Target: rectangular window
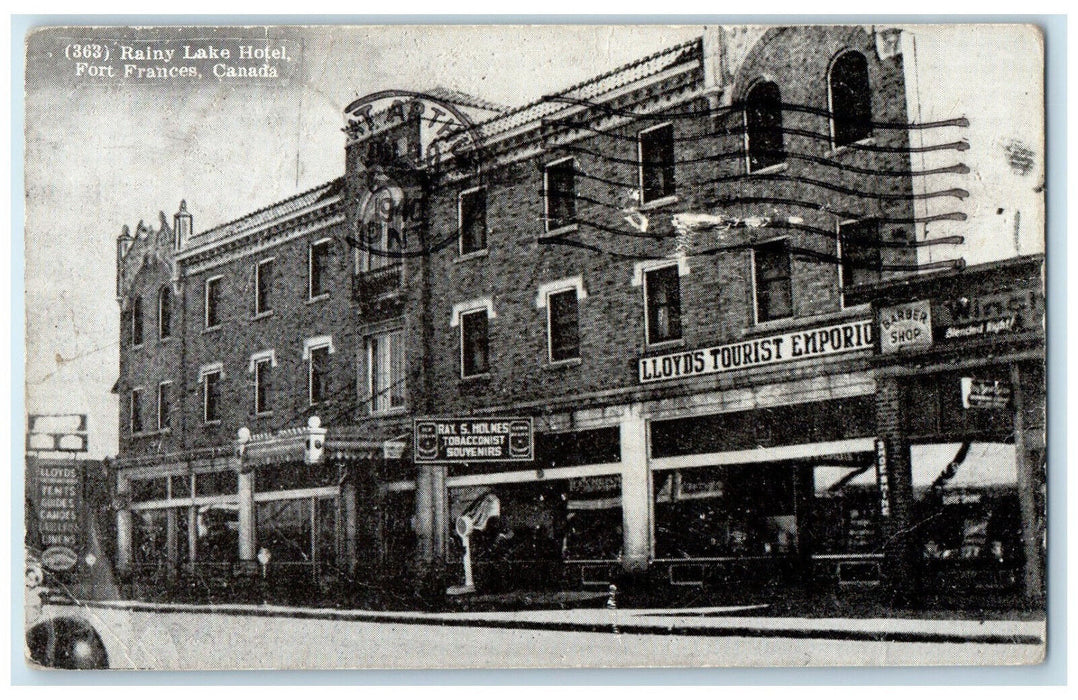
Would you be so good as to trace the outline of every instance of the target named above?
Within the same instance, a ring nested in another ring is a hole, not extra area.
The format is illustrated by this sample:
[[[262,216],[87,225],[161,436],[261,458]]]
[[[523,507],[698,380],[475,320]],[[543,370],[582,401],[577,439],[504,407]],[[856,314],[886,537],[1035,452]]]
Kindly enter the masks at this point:
[[[329,396],[330,391],[329,382],[329,346],[312,347],[309,352],[309,404],[313,405],[326,400]]]
[[[841,284],[843,288],[880,281],[881,261],[879,224],[877,220],[870,219],[861,221],[841,224],[839,228],[841,271]]]
[[[577,289],[574,288],[549,294],[547,301],[549,349],[549,358],[552,363],[580,357]]]
[[[131,346],[137,346],[143,344],[143,316],[142,297],[136,296],[131,299]]]
[[[254,406],[255,414],[264,414],[271,411],[271,404],[270,399],[272,386],[271,381],[272,362],[271,358],[265,358],[256,360],[254,370],[255,385],[254,390]]]
[[[546,215],[546,230],[551,231],[571,225],[576,222],[575,199],[575,172],[574,160],[570,158],[546,166],[544,180]]]
[[[135,434],[143,432],[144,428],[142,417],[142,389],[133,389],[130,395],[129,415],[130,417],[130,433]]]
[[[784,239],[759,245],[754,248],[753,255],[756,301],[756,319],[758,323],[790,317],[792,312],[791,263],[788,241]]]
[[[381,334],[369,336],[366,341],[368,377],[369,409],[371,413],[380,413],[404,406],[406,388],[403,331],[397,330]]]
[[[479,188],[461,193],[459,201],[460,254],[464,255],[482,250],[487,247],[486,236],[486,188]]]
[[[331,240],[324,240],[310,244],[309,251],[309,298],[314,299],[329,293],[328,265]]]
[[[204,317],[205,328],[213,328],[219,326],[220,322],[220,303],[221,277],[206,279],[205,286],[205,300]]]
[[[675,264],[645,272],[644,278],[646,306],[647,342],[651,344],[680,339],[681,335],[680,281],[678,265]]]
[[[163,340],[171,337],[172,296],[169,286],[165,285],[159,290],[158,297],[158,323],[159,339]]]
[[[641,203],[647,203],[675,194],[674,169],[674,142],[673,127],[670,123],[639,132],[639,144]]]
[[[203,390],[204,414],[204,422],[208,423],[220,420],[220,380],[221,372],[218,370],[204,373],[202,378]]]
[[[158,387],[157,408],[157,430],[164,430],[171,427],[171,395],[172,381],[160,383]]]
[[[462,377],[467,377],[485,374],[489,371],[489,356],[488,317],[485,309],[461,314],[460,320],[461,334],[462,368]]]
[[[258,315],[272,311],[272,307],[271,288],[272,284],[274,259],[270,258],[262,261],[257,264],[255,270],[255,314]]]

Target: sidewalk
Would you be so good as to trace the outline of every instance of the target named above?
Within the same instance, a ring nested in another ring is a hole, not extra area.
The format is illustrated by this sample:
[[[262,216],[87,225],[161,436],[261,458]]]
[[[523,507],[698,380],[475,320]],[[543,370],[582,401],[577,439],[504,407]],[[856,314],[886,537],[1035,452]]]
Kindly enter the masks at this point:
[[[208,605],[107,601],[83,603],[87,607],[152,612],[199,612],[233,616],[313,619],[418,625],[495,628],[500,629],[566,631],[621,634],[847,640],[852,641],[1002,644],[1037,645],[1044,643],[1046,628],[1045,620],[988,620],[913,618],[824,618],[767,616],[766,606],[738,606],[671,609],[653,608],[578,608],[566,610],[529,610],[506,612],[452,612],[448,613],[388,612],[265,605],[218,604]]]

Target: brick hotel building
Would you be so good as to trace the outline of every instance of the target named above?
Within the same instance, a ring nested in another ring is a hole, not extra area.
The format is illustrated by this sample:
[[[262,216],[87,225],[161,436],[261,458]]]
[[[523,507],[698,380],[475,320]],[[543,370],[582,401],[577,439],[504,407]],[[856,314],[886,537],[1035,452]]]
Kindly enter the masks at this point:
[[[479,504],[496,504],[497,519],[470,540],[477,592],[604,587],[611,581],[646,582],[648,590],[705,591],[716,599],[739,600],[791,591],[1010,592],[1035,600],[1043,594],[1044,413],[1042,256],[963,266],[958,235],[940,236],[933,223],[962,223],[961,122],[911,126],[906,32],[868,27],[706,28],[702,36],[512,110],[442,89],[371,109],[350,105],[343,177],[210,230],[198,231],[184,203],[172,219],[119,237],[117,295],[122,313],[117,523],[118,567],[133,580],[254,576],[263,549],[271,577],[303,586],[408,587],[423,582],[436,592],[461,583],[464,552],[455,523]],[[414,417],[528,417],[535,429],[533,461],[425,463],[413,454]],[[953,152],[955,165],[926,174],[913,152]]]

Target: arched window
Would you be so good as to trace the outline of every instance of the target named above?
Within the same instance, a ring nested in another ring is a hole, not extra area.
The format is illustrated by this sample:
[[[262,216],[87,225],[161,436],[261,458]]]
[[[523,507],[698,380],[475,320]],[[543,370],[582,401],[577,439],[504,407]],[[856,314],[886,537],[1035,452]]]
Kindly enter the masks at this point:
[[[786,154],[784,146],[782,105],[780,91],[774,82],[761,82],[754,86],[747,95],[745,102],[746,145],[749,173],[774,165],[785,162]]]
[[[158,323],[159,339],[165,339],[171,337],[172,303],[172,294],[167,284],[160,288],[158,295]]]
[[[867,138],[872,134],[871,98],[868,75],[867,61],[864,55],[855,51],[846,51],[833,62],[829,72],[828,79],[831,122],[832,144],[836,148]]]

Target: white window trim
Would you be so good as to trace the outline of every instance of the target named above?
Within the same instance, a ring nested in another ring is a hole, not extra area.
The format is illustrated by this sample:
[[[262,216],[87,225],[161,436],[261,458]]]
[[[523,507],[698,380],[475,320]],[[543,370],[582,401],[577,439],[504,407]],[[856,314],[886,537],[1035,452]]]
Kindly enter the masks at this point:
[[[374,371],[373,350],[369,340],[373,338],[386,336],[396,333],[400,333],[400,343],[404,343],[404,332],[403,325],[366,334],[363,337],[364,346],[363,353],[366,368],[366,384],[365,388],[366,398],[364,402],[368,407],[368,415],[384,415],[404,411],[407,406],[407,393],[404,405],[379,410],[375,409],[375,398],[373,382]],[[407,374],[407,364],[405,363],[405,371]]]
[[[214,283],[218,283],[223,278],[223,274],[207,278],[204,282],[204,329],[218,328],[221,325],[220,318],[217,319],[217,323],[211,326],[209,323],[210,311],[210,288]]]
[[[662,195],[654,200],[646,200],[644,188],[644,173],[643,142],[644,138],[647,133],[667,127],[671,127],[671,137],[673,140],[673,123],[669,121],[657,125],[643,129],[638,132],[637,139],[638,172],[639,200],[640,206],[642,206],[672,197],[677,195]]]
[[[537,308],[546,310],[547,361],[551,364],[558,364],[578,361],[580,358],[579,349],[576,357],[557,360],[553,359],[552,334],[552,315],[549,300],[551,295],[575,290],[578,304],[577,310],[578,314],[578,343],[579,341],[579,302],[587,296],[581,277],[577,277],[546,284],[540,286],[540,292],[537,301]]]
[[[685,256],[680,256],[676,259],[668,259],[658,263],[650,261],[638,263],[634,267],[634,286],[636,285],[635,276],[639,267],[640,283],[643,292],[645,343],[645,347],[654,347],[683,342],[684,336],[653,342],[650,339],[649,303],[646,277],[647,273],[663,269],[677,265],[679,279],[687,274],[688,268],[686,263],[683,270],[682,262]],[[679,307],[681,297],[679,292]],[[683,309],[679,308],[679,315]]]
[[[157,333],[159,341],[169,339],[173,336],[172,325],[172,291],[169,285],[167,284],[160,287],[157,294]],[[163,316],[162,312],[163,306],[163,302],[166,297],[169,297],[170,305],[170,316],[169,333],[167,336],[163,335],[163,323],[162,325]]]
[[[249,374],[254,374],[256,364],[261,361],[268,360],[270,361],[273,368],[277,367],[277,362],[275,354],[275,349],[268,349],[253,353],[250,357],[248,371]]]
[[[484,243],[483,247],[472,251],[464,252],[463,247],[463,203],[464,197],[473,193],[486,190],[486,186],[478,186],[461,191],[458,195],[457,205],[458,221],[458,256],[463,257],[465,256],[476,255],[487,249],[489,243],[486,234],[486,230],[484,230]],[[486,207],[485,196],[484,198],[484,210]]]
[[[327,349],[329,355],[336,353],[331,335],[324,335],[311,338],[305,340],[303,354],[303,358],[307,363],[308,406],[313,406],[317,404],[313,399],[313,351],[321,349]]]
[[[258,401],[258,396],[260,389],[259,376],[257,370],[259,364],[265,363],[269,363],[271,369],[277,366],[273,349],[252,355],[249,372],[253,375],[253,385],[254,389],[253,400],[253,405],[255,416],[271,414],[273,410],[259,410]]]
[[[330,354],[335,354],[335,348],[332,335],[322,335],[308,338],[304,341],[304,345],[302,357],[303,360],[309,360],[310,356],[311,350],[328,347]]]
[[[780,101],[781,106],[782,91],[777,80],[769,75],[764,74],[751,84],[744,94],[745,107],[741,110],[743,123],[743,147],[745,155],[745,174],[766,174],[784,169],[788,162],[788,153],[787,159],[780,163],[773,164],[753,171],[751,164],[751,156],[748,129],[748,111],[747,98],[756,88],[763,84],[772,83],[779,87]],[[783,135],[783,149],[785,146],[785,140]],[[785,115],[782,115],[784,121]],[[780,107],[780,115],[782,111]]]
[[[766,245],[782,241],[790,242],[790,236],[779,236],[770,239],[759,241],[750,246],[750,272],[752,296],[753,325],[759,325],[762,323],[770,323],[774,321],[781,321],[785,319],[770,319],[761,323],[759,317],[756,252],[757,248]],[[791,306],[793,306],[792,289],[793,280],[792,255],[791,256],[790,264]],[[791,307],[791,317],[795,316]],[[788,254],[789,252],[789,246],[787,245]]]
[[[835,125],[832,83],[832,72],[839,59],[850,53],[859,53],[865,58],[867,67],[868,58],[864,53],[850,47],[845,47],[833,56],[826,72],[827,101],[829,133],[829,144],[833,153],[841,149],[846,148],[853,144],[860,144],[873,138],[872,129],[869,135],[863,139],[839,146],[835,140]],[[871,82],[869,86],[869,107],[871,116]]]
[[[206,379],[209,375],[218,374],[218,383],[224,379],[224,375],[222,367],[222,363],[218,362],[200,367],[199,379],[201,386],[203,405],[203,424],[210,424],[220,422],[220,418],[208,419],[208,395]]]
[[[577,301],[585,299],[587,295],[582,276],[578,275],[573,277],[558,280],[541,284],[538,288],[538,294],[536,300],[536,309],[547,309],[547,299],[550,294],[565,291],[569,289],[575,289],[577,293]]]
[[[132,435],[138,435],[145,432],[145,427],[144,423],[140,430],[136,431],[134,423],[135,423],[134,398],[137,393],[140,397],[139,402],[139,418],[142,419],[142,398],[146,390],[142,385],[131,389],[129,396],[128,414],[129,426],[129,433]]]
[[[254,294],[255,298],[254,309],[256,317],[270,314],[273,310],[271,305],[271,309],[260,309],[260,298],[259,289],[262,281],[261,268],[266,263],[272,263],[276,260],[275,256],[262,259],[256,262],[254,266],[255,270],[255,275]]]
[[[307,277],[308,287],[308,301],[324,298],[329,295],[328,291],[321,292],[317,295],[313,294],[313,277],[314,255],[314,248],[333,241],[331,237],[325,237],[317,240],[313,241],[308,244],[308,273]]]
[[[492,299],[488,297],[478,299],[474,299],[466,302],[462,302],[454,305],[452,309],[450,327],[455,329],[460,323],[460,319],[462,315],[479,310],[485,309],[490,320],[498,317],[494,310]]]
[[[549,176],[549,170],[553,167],[560,165],[566,162],[575,162],[575,157],[569,156],[549,162],[544,165],[543,175],[544,181],[543,185],[544,215],[544,229],[546,233],[550,233],[566,229],[576,225],[576,221],[551,228],[550,221],[549,207],[550,201]],[[575,175],[574,178],[574,199],[576,198],[575,187]]]
[[[634,264],[631,284],[634,287],[640,287],[644,285],[644,274],[653,270],[671,265],[677,263],[678,269],[679,277],[684,277],[691,273],[687,255],[683,252],[673,257],[650,260],[638,262]]]
[[[469,315],[477,314],[485,311],[488,319],[493,318],[492,313],[492,308],[480,306],[472,309],[462,310],[459,315],[455,317],[457,322],[453,325],[459,325],[459,341],[460,379],[468,379],[485,376],[489,373],[490,360],[489,356],[490,352],[489,325],[488,323],[487,352],[488,356],[487,361],[488,366],[487,371],[470,375],[465,374],[464,352],[465,346],[463,333],[464,329],[463,317]]]
[[[161,431],[166,429],[163,419],[161,400],[162,395],[161,391],[163,387],[167,386],[171,387],[174,383],[171,379],[166,381],[159,382],[157,390],[157,408],[156,412],[157,416],[157,430]]]

